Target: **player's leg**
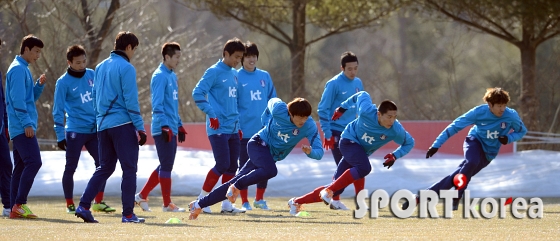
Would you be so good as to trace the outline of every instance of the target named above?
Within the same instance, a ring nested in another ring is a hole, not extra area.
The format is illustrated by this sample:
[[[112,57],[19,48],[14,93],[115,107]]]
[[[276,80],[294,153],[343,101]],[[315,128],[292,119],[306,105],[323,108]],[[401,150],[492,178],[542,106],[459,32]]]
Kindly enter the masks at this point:
[[[459,194],[458,199],[454,200],[458,205],[458,200],[462,198],[464,191],[468,186],[470,182],[471,178],[484,168],[490,163],[487,159],[485,153],[479,140],[473,137],[468,136],[463,144],[465,163],[460,169],[458,173],[463,174],[466,178],[466,182],[464,186],[458,192]]]
[[[24,164],[21,157],[19,153],[20,151],[14,143],[13,148],[13,153],[14,165],[11,182],[10,185],[10,205],[11,209],[10,218],[17,218],[21,217],[18,213],[13,211],[13,207],[15,206],[15,199],[18,193],[21,176],[24,168]],[[12,139],[13,140],[16,138]]]
[[[99,155],[99,145],[98,140],[97,133],[91,133],[87,134],[80,134],[85,137],[85,141],[84,145],[86,149],[90,155],[94,160],[94,165],[95,163],[96,168],[100,166]],[[106,182],[104,182],[99,186],[99,190],[94,199],[93,206],[90,208],[94,211],[99,212],[114,212],[117,210],[111,207],[105,203],[104,198],[104,193]]]
[[[0,131],[0,198],[2,199],[3,209],[2,216],[9,216],[11,211],[10,200],[10,190],[12,174],[13,169],[13,165],[10,154],[10,149],[8,144],[8,140],[5,135],[4,130]],[[4,124],[7,125],[7,123]]]
[[[334,143],[332,151],[331,151],[336,164],[338,166],[343,156],[341,152],[339,147],[339,143],[341,136],[341,132],[336,130],[331,130],[333,139],[334,139]],[[345,204],[340,201],[340,195],[333,196],[333,200],[330,206],[331,209],[338,210],[348,210],[348,209]],[[358,181],[354,183],[354,184],[356,192],[360,192],[358,190],[357,184],[358,186],[360,185],[356,183],[362,183]]]
[[[66,201],[66,209],[67,213],[74,214],[76,208],[73,199],[74,181],[73,177],[78,164],[82,148],[85,143],[84,136],[80,136],[78,133],[72,132],[66,132],[65,139],[66,137],[66,154],[65,152],[66,162],[65,167],[62,178],[62,182],[64,197]]]
[[[256,208],[258,208],[262,210],[270,210],[270,209],[267,204],[266,200],[264,200],[264,194],[266,190],[268,182],[268,180],[267,180],[257,183],[256,194],[255,200],[253,204]]]
[[[247,144],[250,139],[251,138],[243,138],[240,142],[240,146],[239,150],[240,150],[239,156],[239,160],[238,164],[239,170],[237,171],[240,171],[248,160],[249,158],[247,150]],[[240,190],[240,194],[242,201],[242,207],[246,209],[247,210],[252,210],[252,208],[250,204],[249,205],[248,194],[248,189],[242,189],[244,190]]]
[[[214,167],[210,169],[206,177],[201,190],[199,197],[200,198],[207,195],[212,190],[219,180],[222,175],[229,167],[230,161],[229,156],[230,156],[228,140],[229,140],[229,135],[225,134],[216,134],[208,136],[213,151],[214,159],[216,163]],[[207,213],[211,213],[210,207],[203,208],[203,212]]]
[[[222,184],[229,182],[235,175],[238,168],[238,162],[240,150],[240,142],[238,134],[231,134],[228,141],[229,151],[230,151],[229,156],[229,166],[222,176]],[[222,202],[221,213],[235,213],[244,212],[247,210],[236,208],[229,200],[225,200]]]
[[[259,136],[254,136],[248,143],[249,160],[256,168],[252,171],[247,174],[240,177],[234,183],[234,187],[237,189],[243,189],[247,187],[272,178],[276,176],[278,172],[275,161],[270,153],[269,147],[261,140]]]
[[[15,200],[15,207],[19,215],[25,218],[37,218],[27,206],[27,198],[36,176],[42,164],[39,147],[36,136],[29,138],[24,135],[19,135],[15,138],[13,143],[17,148],[24,167],[20,177],[19,186]]]
[[[177,139],[175,135],[170,142],[165,142],[160,138],[159,148],[156,141],[156,147],[158,150],[158,156],[160,161],[159,180],[161,188],[163,203],[162,210],[165,212],[182,212],[186,211],[186,210],[175,205],[171,200],[171,185],[172,187],[171,173],[173,169],[177,148]]]

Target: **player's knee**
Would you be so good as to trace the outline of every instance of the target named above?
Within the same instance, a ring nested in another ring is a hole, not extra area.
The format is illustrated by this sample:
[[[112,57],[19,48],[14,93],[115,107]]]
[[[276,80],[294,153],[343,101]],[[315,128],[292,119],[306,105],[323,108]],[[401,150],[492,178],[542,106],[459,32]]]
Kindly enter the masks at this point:
[[[270,179],[274,177],[278,174],[278,170],[277,170],[276,166],[272,166],[274,167],[269,168],[266,173],[267,175],[267,179]]]
[[[364,166],[360,166],[360,169],[359,167],[358,172],[360,176],[360,178],[362,178],[366,176],[370,173],[372,169],[371,165],[362,165]]]

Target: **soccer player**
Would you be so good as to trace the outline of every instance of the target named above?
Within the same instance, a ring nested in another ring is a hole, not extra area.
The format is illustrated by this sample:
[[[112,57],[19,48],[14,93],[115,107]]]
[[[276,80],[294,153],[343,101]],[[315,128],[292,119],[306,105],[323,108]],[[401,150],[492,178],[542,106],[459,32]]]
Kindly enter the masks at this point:
[[[357,180],[362,179],[370,173],[372,168],[368,158],[371,154],[386,144],[392,141],[400,145],[395,151],[384,156],[385,161],[382,166],[389,168],[393,165],[395,161],[410,152],[414,145],[414,140],[411,136],[396,119],[397,115],[397,107],[394,102],[387,100],[383,101],[378,108],[374,105],[368,93],[363,90],[353,95],[342,103],[335,111],[332,117],[333,120],[337,120],[347,112],[353,105],[357,110],[358,118],[348,124],[342,133],[339,145],[343,157],[338,165],[331,184],[326,186],[320,186],[313,191],[300,197],[290,199],[288,203],[291,215],[296,215],[301,209],[303,204],[319,202],[322,200],[325,204],[330,205],[334,196],[338,195],[343,192],[346,187]]]
[[[256,65],[258,61],[259,53],[257,45],[251,42],[246,42],[246,52],[242,59],[242,67],[238,71],[238,104],[240,127],[246,138],[243,138],[240,143],[239,166],[239,172],[249,158],[247,150],[247,144],[251,137],[259,131],[262,127],[260,120],[261,115],[266,108],[268,102],[271,98],[276,97],[276,92],[270,76],[268,72],[257,68]],[[257,183],[256,196],[252,206],[265,210],[269,210],[264,195],[268,181]],[[248,189],[243,189],[240,194],[242,201],[242,207],[248,210],[253,210],[248,200]]]
[[[91,96],[93,84],[94,72],[92,69],[86,68],[87,59],[85,49],[80,45],[69,46],[66,54],[68,66],[67,71],[57,80],[54,95],[54,105],[52,113],[54,121],[54,129],[56,133],[59,148],[66,151],[66,163],[62,179],[63,190],[66,201],[66,209],[67,213],[74,214],[76,209],[73,199],[73,195],[74,183],[73,176],[78,165],[79,158],[84,145],[94,160],[95,166],[99,168],[99,159],[95,112],[94,111]],[[105,212],[113,212],[117,210],[109,206],[103,201],[105,185],[103,181],[95,198],[95,202],[92,207],[92,211]],[[63,124],[66,116],[66,126]]]
[[[186,210],[177,206],[171,202],[171,175],[177,150],[177,136],[179,142],[184,142],[186,137],[187,132],[182,125],[178,107],[179,105],[177,77],[174,71],[179,63],[181,55],[181,49],[179,44],[175,42],[167,42],[162,47],[162,52],[163,61],[152,75],[151,84],[152,116],[151,131],[155,142],[160,164],[152,173],[141,191],[135,195],[135,201],[141,207],[143,211],[151,211],[148,204],[148,195],[159,183],[161,186],[161,191],[163,199],[163,205],[162,210],[165,212],[185,212]]]
[[[10,140],[9,136],[8,127],[8,116],[6,112],[6,105],[4,89],[1,83],[0,85],[0,91],[1,99],[2,103],[0,103],[0,166],[0,197],[3,205],[3,209],[2,216],[9,217],[11,212],[10,199],[10,185],[12,176],[12,172],[13,166],[10,154],[10,149],[8,144]],[[0,38],[0,50],[2,45],[2,41]],[[2,80],[2,72],[0,72],[0,80]]]
[[[37,120],[38,116],[35,103],[42,93],[46,81],[46,77],[43,73],[34,84],[28,65],[36,62],[40,57],[42,49],[44,46],[43,41],[32,35],[26,35],[22,41],[20,51],[20,55],[17,55],[8,70],[6,78],[6,102],[8,118],[8,123],[9,135],[13,141],[13,148],[14,168],[11,181],[10,192],[10,204],[11,208],[10,218],[37,218],[37,215],[33,214],[27,205],[27,198],[36,176],[42,164],[39,147],[35,134],[37,127]]]
[[[235,38],[227,41],[224,46],[222,54],[223,58],[207,69],[193,90],[192,96],[196,104],[206,115],[206,129],[213,152],[216,164],[208,173],[203,184],[199,198],[207,195],[213,188],[222,176],[222,184],[227,182],[233,178],[238,166],[237,161],[239,156],[240,140],[242,137],[242,132],[240,128],[239,117],[237,106],[237,72],[234,68],[239,64],[245,52],[245,46],[239,39]],[[245,212],[245,209],[236,209],[228,200],[222,203],[222,213],[230,213]],[[210,207],[206,207],[203,211],[206,213],[211,213]]]
[[[456,119],[441,132],[427,152],[426,158],[432,157],[450,137],[457,133],[466,127],[475,124],[470,130],[463,144],[464,155],[464,159],[454,172],[429,187],[428,190],[433,190],[439,194],[439,190],[447,190],[454,187],[453,178],[459,174],[463,174],[466,178],[466,184],[458,190],[459,196],[453,200],[453,210],[457,210],[461,198],[472,177],[488,165],[498,154],[500,147],[519,140],[527,133],[527,129],[516,111],[506,106],[510,100],[509,93],[501,88],[488,88],[482,99],[486,103],[473,108]],[[404,201],[402,208],[407,210],[409,203]]]
[[[325,88],[318,107],[318,111],[319,119],[324,136],[323,143],[323,147],[327,150],[331,149],[333,157],[337,166],[342,158],[341,152],[339,148],[339,141],[342,132],[348,124],[356,118],[356,108],[349,108],[346,113],[337,120],[331,120],[331,117],[339,105],[349,97],[358,92],[364,90],[361,80],[356,76],[358,69],[358,57],[353,53],[348,51],[341,54],[341,72],[326,83]],[[330,206],[331,209],[348,210],[345,204],[340,201],[340,195],[333,196],[333,201]],[[365,183],[365,179],[358,179],[354,184],[356,194],[364,188]]]
[[[312,107],[306,99],[300,98],[296,98],[287,104],[282,101],[278,98],[271,98],[261,120],[265,127],[252,137],[248,143],[247,148],[249,155],[249,160],[233,179],[217,188],[207,195],[190,203],[189,206],[190,214],[189,219],[193,220],[197,218],[200,213],[202,208],[209,206],[227,198],[230,202],[234,203],[241,190],[258,183],[272,178],[277,175],[276,162],[284,159],[304,136],[308,139],[310,146],[303,145],[302,150],[308,157],[319,160],[324,154],[318,134],[317,127],[314,120],[310,116],[312,111]]]
[[[96,117],[100,164],[89,181],[81,197],[79,205],[74,214],[89,223],[97,223],[90,211],[91,202],[99,191],[101,186],[112,174],[116,168],[117,158],[120,163],[122,171],[121,196],[123,208],[122,223],[142,223],[146,220],[138,217],[133,213],[135,198],[137,165],[139,152],[139,145],[145,144],[147,137],[144,128],[144,124],[140,112],[136,79],[136,70],[129,60],[133,57],[139,43],[138,39],[132,32],[122,31],[117,34],[113,50],[108,58],[104,60],[96,66],[92,95],[91,100],[93,104]]]

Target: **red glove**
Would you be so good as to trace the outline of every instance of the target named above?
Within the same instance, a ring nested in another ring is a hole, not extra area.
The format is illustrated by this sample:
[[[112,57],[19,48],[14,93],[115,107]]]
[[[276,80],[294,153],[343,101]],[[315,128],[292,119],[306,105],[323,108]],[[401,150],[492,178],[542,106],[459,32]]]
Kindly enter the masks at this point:
[[[165,142],[171,142],[171,141],[173,137],[173,133],[171,129],[167,126],[164,126],[161,128],[162,132],[162,137]]]
[[[335,111],[331,119],[334,121],[338,120],[344,113],[347,110],[341,107],[338,107]]]
[[[138,130],[140,131],[136,131],[138,132],[138,137],[139,135],[140,139],[138,143],[141,146],[145,144],[147,139],[147,136],[145,131],[141,130]]]
[[[5,135],[9,144],[10,141],[10,137],[9,133],[8,128],[5,128]]]
[[[334,137],[330,136],[332,137],[328,139],[324,138],[323,141],[323,147],[325,150],[334,149]]]
[[[241,129],[238,130],[239,138],[241,141],[243,137],[243,133]]]
[[[388,169],[393,165],[396,160],[396,158],[393,153],[390,153],[388,154],[384,157],[385,161],[383,164],[384,167],[388,167],[386,168]]]
[[[185,141],[186,139],[186,135],[188,134],[182,125],[178,129],[178,141],[181,143]]]
[[[210,128],[214,129],[215,130],[219,128],[220,124],[218,120],[218,118],[210,118]]]

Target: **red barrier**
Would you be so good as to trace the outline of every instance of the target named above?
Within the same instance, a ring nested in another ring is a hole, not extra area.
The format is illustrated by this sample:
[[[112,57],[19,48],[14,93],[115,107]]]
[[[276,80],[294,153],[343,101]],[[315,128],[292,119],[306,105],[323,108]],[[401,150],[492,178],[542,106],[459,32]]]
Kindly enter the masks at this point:
[[[452,121],[402,121],[400,122],[415,140],[415,144],[414,149],[419,150],[426,150],[431,146],[435,139]],[[206,150],[212,150],[206,133],[205,123],[188,123],[183,125],[188,134],[185,142],[177,144],[182,147]],[[450,138],[442,147],[438,152],[439,153],[456,154],[461,155],[463,154],[462,145],[470,127],[467,127]],[[389,152],[399,147],[393,141],[380,149],[383,152]],[[500,148],[500,153],[513,153],[513,145],[509,144]],[[150,134],[147,141],[147,144],[154,145],[154,141]],[[151,133],[149,124],[145,125],[147,133]],[[298,147],[305,143],[306,144],[309,142],[305,139],[298,144]]]

